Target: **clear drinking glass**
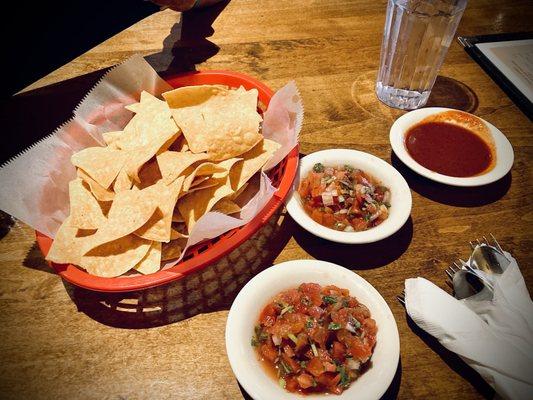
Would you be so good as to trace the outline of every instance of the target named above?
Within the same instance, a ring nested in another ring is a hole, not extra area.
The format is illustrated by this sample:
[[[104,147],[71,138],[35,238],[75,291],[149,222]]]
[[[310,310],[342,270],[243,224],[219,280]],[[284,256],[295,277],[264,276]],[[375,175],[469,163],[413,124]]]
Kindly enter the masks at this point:
[[[407,109],[416,109],[426,104],[431,90],[466,6],[467,0],[389,0],[381,50],[380,66],[376,86],[376,94],[382,102],[394,108]]]

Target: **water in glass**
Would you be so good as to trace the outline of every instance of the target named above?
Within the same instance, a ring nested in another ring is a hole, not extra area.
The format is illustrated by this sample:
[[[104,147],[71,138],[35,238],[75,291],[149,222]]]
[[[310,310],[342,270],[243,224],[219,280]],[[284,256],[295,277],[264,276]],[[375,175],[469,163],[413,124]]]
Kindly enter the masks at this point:
[[[381,101],[392,107],[403,109],[415,109],[421,107],[427,102],[432,87],[454,35],[468,0],[389,0],[382,44],[380,65],[376,87],[376,94]]]

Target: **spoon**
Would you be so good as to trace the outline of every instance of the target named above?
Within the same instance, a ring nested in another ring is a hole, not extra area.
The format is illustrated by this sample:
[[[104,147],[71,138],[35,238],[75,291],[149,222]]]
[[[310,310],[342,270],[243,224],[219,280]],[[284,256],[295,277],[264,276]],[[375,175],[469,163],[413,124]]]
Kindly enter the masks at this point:
[[[467,270],[459,270],[453,275],[452,282],[453,284],[455,297],[459,300],[475,296],[477,300],[487,300],[492,299],[493,295],[492,292],[476,274]]]
[[[488,245],[479,245],[475,247],[470,258],[469,263],[474,269],[478,269],[489,274],[502,274],[507,266],[510,264],[510,261],[496,249]]]

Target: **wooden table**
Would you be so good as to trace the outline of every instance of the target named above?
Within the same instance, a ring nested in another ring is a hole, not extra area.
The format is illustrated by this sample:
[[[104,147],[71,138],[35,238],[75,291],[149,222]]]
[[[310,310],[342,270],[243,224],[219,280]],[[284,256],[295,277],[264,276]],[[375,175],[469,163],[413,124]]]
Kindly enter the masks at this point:
[[[193,68],[237,70],[257,77],[275,89],[295,79],[305,103],[305,120],[300,139],[302,154],[328,148],[343,147],[367,151],[393,163],[406,178],[413,192],[413,213],[404,227],[392,237],[376,244],[347,247],[329,243],[307,234],[286,217],[281,225],[279,245],[271,250],[271,258],[277,262],[308,257],[332,261],[354,270],[378,289],[393,310],[401,335],[401,361],[395,378],[385,397],[405,399],[473,399],[491,396],[490,388],[471,370],[406,319],[405,311],[395,299],[407,277],[424,276],[444,288],[444,270],[452,260],[469,255],[468,241],[492,232],[519,261],[530,288],[533,282],[531,263],[533,204],[530,197],[533,125],[454,40],[447,56],[430,104],[466,109],[490,121],[505,133],[516,151],[513,172],[499,182],[479,189],[452,189],[416,176],[392,155],[387,135],[392,122],[403,113],[378,103],[373,90],[378,64],[386,2],[346,1],[311,2],[303,0],[236,0],[205,11],[183,15],[167,10],[148,17],[33,84],[12,101],[21,103],[35,101],[54,105],[35,117],[40,123],[31,125],[33,140],[48,133],[63,120],[104,70],[139,52],[145,56],[162,75]],[[61,281],[47,266],[35,244],[33,230],[18,221],[0,241],[0,391],[2,398],[84,399],[201,398],[226,399],[243,398],[226,359],[223,336],[229,297],[218,308],[185,320],[168,309],[165,317],[142,321],[142,314],[131,320],[117,311],[117,297],[80,291]],[[528,30],[533,19],[533,10],[529,1],[498,2],[471,0],[457,34],[468,35]],[[150,298],[150,291],[138,295]]]

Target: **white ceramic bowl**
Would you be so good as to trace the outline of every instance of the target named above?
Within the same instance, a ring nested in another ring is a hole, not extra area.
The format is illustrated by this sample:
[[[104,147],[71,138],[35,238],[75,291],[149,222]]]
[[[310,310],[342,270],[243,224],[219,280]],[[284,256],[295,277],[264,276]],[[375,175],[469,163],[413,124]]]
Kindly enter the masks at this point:
[[[312,219],[303,208],[302,202],[297,190],[294,190],[287,204],[287,209],[292,218],[303,228],[316,236],[339,243],[358,244],[375,242],[383,239],[393,234],[403,226],[409,217],[412,205],[412,198],[408,184],[399,172],[389,164],[379,158],[364,152],[347,149],[332,149],[311,153],[301,159],[299,169],[299,179],[307,176],[315,164],[319,162],[326,166],[341,166],[345,164],[360,169],[376,178],[383,185],[390,189],[391,195],[389,214],[388,218],[376,227],[360,232],[342,232],[323,226]]]
[[[395,121],[390,130],[390,141],[393,151],[404,164],[417,173],[429,179],[445,184],[454,186],[471,187],[485,185],[497,181],[507,174],[512,167],[514,160],[514,154],[512,146],[504,134],[492,124],[480,118],[487,126],[494,140],[496,151],[496,164],[493,169],[486,173],[477,176],[464,178],[447,176],[433,171],[424,167],[414,160],[407,151],[405,144],[405,135],[411,127],[430,115],[448,111],[457,111],[449,108],[433,107],[415,110],[405,114]]]
[[[394,317],[386,302],[372,285],[355,273],[338,265],[322,261],[310,260],[294,260],[275,265],[262,272],[249,281],[240,292],[231,306],[226,325],[226,348],[232,370],[247,393],[257,400],[288,400],[295,399],[324,400],[324,395],[311,395],[303,397],[289,392],[279,386],[277,381],[266,374],[250,342],[261,310],[275,295],[284,290],[297,287],[302,283],[311,282],[323,285],[333,284],[346,289],[362,303],[368,307],[378,327],[377,342],[371,359],[372,363],[371,367],[345,391],[340,396],[330,396],[337,399],[377,400],[384,394],[394,377],[398,365],[400,348],[398,331]]]

